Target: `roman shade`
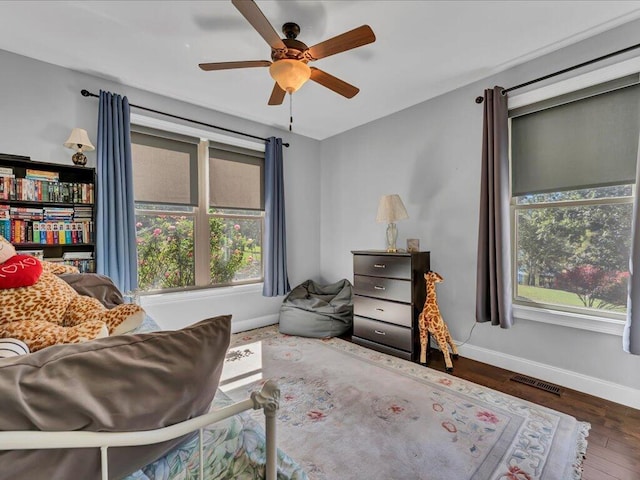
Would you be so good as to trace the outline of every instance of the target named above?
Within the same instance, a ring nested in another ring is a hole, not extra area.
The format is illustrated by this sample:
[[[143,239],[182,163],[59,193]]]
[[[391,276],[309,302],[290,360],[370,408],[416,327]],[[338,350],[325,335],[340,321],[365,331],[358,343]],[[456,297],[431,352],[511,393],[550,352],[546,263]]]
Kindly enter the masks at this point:
[[[264,210],[264,153],[239,147],[212,143],[209,152],[209,206],[215,208],[227,208],[249,210]]]
[[[135,197],[136,202],[146,203],[196,206],[198,196],[197,181],[198,159],[198,138],[140,127],[135,127],[131,134],[133,165],[133,178]]]
[[[618,80],[619,89],[611,82],[550,100],[511,111],[511,144],[512,196],[634,183],[640,123],[640,86],[635,75],[633,79]]]

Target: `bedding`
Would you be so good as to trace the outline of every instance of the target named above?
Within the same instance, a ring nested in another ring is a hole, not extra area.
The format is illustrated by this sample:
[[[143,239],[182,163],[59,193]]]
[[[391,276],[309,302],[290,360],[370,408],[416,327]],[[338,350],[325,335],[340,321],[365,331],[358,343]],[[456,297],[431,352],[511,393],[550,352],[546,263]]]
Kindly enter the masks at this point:
[[[29,354],[29,349],[27,345],[19,339],[9,338],[2,338],[0,341],[0,358],[5,358]]]
[[[136,431],[156,428],[233,404],[232,400],[217,388],[230,334],[230,315],[209,319],[178,331],[162,331],[153,319],[145,315],[143,322],[132,332],[79,344],[53,346],[17,359],[0,359],[0,391],[9,393],[0,397],[0,430],[73,430]],[[203,429],[205,478],[209,480],[265,478],[266,442],[264,429],[248,413],[244,412]],[[109,449],[109,478],[123,478],[127,480],[184,480],[198,478],[199,458],[199,438],[195,433],[154,445]],[[0,478],[59,479],[73,478],[94,479],[100,478],[99,449],[16,450],[0,451]],[[108,308],[123,303],[122,295],[108,277],[94,274],[72,274],[61,277],[79,293],[95,297]],[[277,479],[308,480],[305,472],[286,454],[277,449]],[[96,378],[107,378],[106,382],[95,382]]]
[[[246,412],[237,415],[204,429],[204,471],[206,480],[252,480],[264,478],[266,459],[266,441],[263,427]],[[199,448],[198,437],[186,441],[159,459],[128,476],[123,480],[176,480],[197,479],[199,464]],[[277,455],[277,480],[308,480],[306,473],[298,464],[278,448]],[[222,408],[234,402],[219,389],[212,404],[212,409]]]
[[[242,479],[251,480],[264,478],[266,459],[266,441],[263,427],[246,411],[204,429],[204,459],[206,480],[221,480]],[[199,442],[197,436],[189,439],[160,458],[124,478],[123,480],[178,480],[197,479],[199,463]],[[278,449],[277,456],[278,480],[308,480],[307,475],[301,467],[285,453]],[[233,404],[233,400],[218,388],[211,406],[211,411]],[[135,333],[155,331],[160,328],[152,318],[147,316]]]
[[[68,414],[77,418],[98,414],[101,422],[131,422],[131,427],[120,430],[133,430],[134,412],[124,408],[119,411],[123,418],[109,421],[112,413],[99,406],[100,398],[89,399],[78,392],[77,385],[67,383],[73,379],[87,381],[86,374],[94,369],[96,358],[87,358],[93,347],[104,342],[96,340],[82,344],[54,346],[21,358],[41,375],[44,371],[36,366],[47,351],[55,369],[45,372],[59,379],[44,383],[16,368],[7,369],[7,363],[0,359],[0,390],[11,393],[0,398],[0,407],[4,410],[0,420],[0,430],[14,429],[32,421],[31,415],[35,413],[41,427],[46,420],[51,429],[68,430]],[[206,480],[241,479],[264,479],[266,460],[266,441],[263,427],[247,413],[245,412],[204,428],[204,468]],[[109,478],[123,478],[127,480],[184,480],[198,478],[199,458],[199,438],[195,433],[174,441],[150,446],[109,449]],[[27,478],[34,480],[81,478],[90,480],[99,478],[99,451],[95,449],[81,450],[21,450],[0,452],[0,478]],[[148,410],[150,416],[167,413],[167,407],[158,408],[157,400],[173,403],[176,399],[142,383],[138,384],[127,394],[114,390],[111,382],[101,383],[109,392],[101,395],[106,398],[120,399],[118,403],[124,405],[123,398],[135,398],[138,402],[132,409],[139,414],[141,410]],[[307,480],[307,476],[300,466],[282,451],[277,450],[277,479]],[[147,315],[142,324],[129,334],[109,338],[118,339],[120,345],[127,345],[132,338],[149,338],[140,334],[167,335],[181,335],[180,331],[154,333],[160,327]],[[218,388],[209,409],[214,410],[234,403]],[[63,406],[52,399],[47,387],[53,386],[58,395],[71,397],[67,401],[79,400],[76,406]],[[168,388],[167,381],[159,380],[157,376],[170,376],[174,373],[160,367],[150,375],[164,391]],[[16,420],[11,408],[20,408],[20,402],[33,402],[35,412],[23,413]],[[131,369],[124,368],[126,372],[112,373],[110,381],[117,375],[136,378]],[[11,385],[19,385],[24,381],[30,386],[13,393]],[[201,363],[206,364],[189,347],[184,351]],[[223,359],[227,348],[209,350],[209,357],[216,357],[216,351],[221,351]],[[126,364],[111,357],[115,362],[111,370],[117,370]],[[206,336],[208,330],[197,328],[192,333]],[[67,381],[61,381],[61,370],[68,370]],[[140,355],[125,356],[132,364]],[[65,349],[75,359],[66,361]],[[165,345],[162,353],[170,353],[171,349]],[[85,352],[77,352],[80,346],[87,348]],[[173,393],[184,393],[178,387]],[[81,368],[87,359],[90,365]],[[196,388],[196,392],[209,389]],[[105,369],[97,375],[103,376]],[[9,421],[10,425],[1,423]]]
[[[100,301],[106,308],[111,309],[125,302],[122,294],[109,277],[100,274],[92,273],[65,273],[58,276],[72,287],[78,294],[93,297]]]
[[[222,316],[205,320],[180,330],[118,335],[73,345],[55,345],[31,354],[0,360],[0,411],[0,430],[11,431],[35,430],[46,431],[131,431],[150,430],[174,424],[207,412],[216,392],[230,338],[231,316]],[[100,451],[96,449],[53,449],[49,450],[12,450],[0,452],[0,469],[3,478],[55,479],[98,478],[100,470]],[[165,454],[186,439],[182,437],[153,445],[109,449],[109,478],[121,478]]]

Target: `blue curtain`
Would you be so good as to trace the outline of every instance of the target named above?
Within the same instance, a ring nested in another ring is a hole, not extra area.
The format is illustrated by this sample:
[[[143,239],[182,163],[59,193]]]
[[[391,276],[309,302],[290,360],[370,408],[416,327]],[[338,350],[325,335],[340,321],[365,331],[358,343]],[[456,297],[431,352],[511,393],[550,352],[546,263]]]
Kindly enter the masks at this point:
[[[512,324],[511,253],[509,221],[509,149],[507,96],[502,93],[503,88],[497,86],[492,89],[485,89],[484,104],[483,139],[481,185],[477,269],[476,300],[476,321],[481,322],[490,322],[503,328],[510,328]]]
[[[131,145],[130,132],[130,108],[127,98],[100,90],[97,147],[97,223],[96,248],[97,272],[109,276],[122,292],[130,292],[137,288],[137,262]]]
[[[265,226],[263,252],[264,274],[263,296],[272,297],[287,294],[290,290],[287,271],[285,210],[283,168],[283,162],[282,139],[271,137],[266,141],[265,158]]]
[[[630,277],[627,304],[627,320],[623,335],[623,345],[624,351],[631,354],[640,355],[640,272],[636,271],[636,267],[640,268],[640,218],[639,199],[638,199],[640,184],[640,146],[639,144],[636,171],[636,189],[633,206],[632,235],[631,253],[630,257],[629,266]]]

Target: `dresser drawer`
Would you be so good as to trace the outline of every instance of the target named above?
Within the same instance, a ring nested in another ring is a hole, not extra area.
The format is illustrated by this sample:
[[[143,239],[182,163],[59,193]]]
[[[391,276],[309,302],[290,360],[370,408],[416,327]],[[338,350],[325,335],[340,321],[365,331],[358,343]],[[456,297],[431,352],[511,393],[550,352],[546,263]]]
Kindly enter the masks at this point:
[[[412,299],[411,284],[410,280],[400,280],[377,277],[372,277],[360,275],[354,275],[354,293],[358,295],[362,295],[401,302],[410,303]]]
[[[352,338],[352,342],[356,344],[364,346],[368,348],[404,359],[412,362],[412,352],[408,351],[401,350],[390,347],[374,342],[354,336]]]
[[[355,295],[354,298],[354,314],[362,317],[366,317],[408,327],[412,327],[412,312],[413,308],[410,304],[398,303]]]
[[[412,332],[410,328],[403,327],[365,318],[354,316],[354,326],[353,335],[398,349],[408,351],[412,351]]]
[[[354,274],[358,275],[362,275],[397,278],[411,280],[411,256],[363,255],[354,255]]]

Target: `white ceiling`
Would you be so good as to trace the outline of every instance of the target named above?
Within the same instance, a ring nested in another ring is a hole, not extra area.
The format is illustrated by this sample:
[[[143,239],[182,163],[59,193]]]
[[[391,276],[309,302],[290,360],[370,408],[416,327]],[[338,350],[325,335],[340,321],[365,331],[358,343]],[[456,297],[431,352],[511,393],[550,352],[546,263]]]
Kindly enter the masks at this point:
[[[294,21],[302,28],[298,39],[310,46],[366,23],[371,26],[378,40],[372,44],[316,61],[313,65],[362,89],[359,94],[350,101],[311,81],[293,95],[294,132],[316,139],[324,139],[480,79],[497,72],[640,17],[640,1],[479,1],[257,0],[258,5],[279,34],[283,22]],[[208,1],[0,1],[0,48],[16,53],[273,126],[288,129],[289,111],[288,99],[280,106],[266,105],[274,84],[266,68],[203,72],[197,63],[244,60],[270,60],[270,48],[228,0]]]

